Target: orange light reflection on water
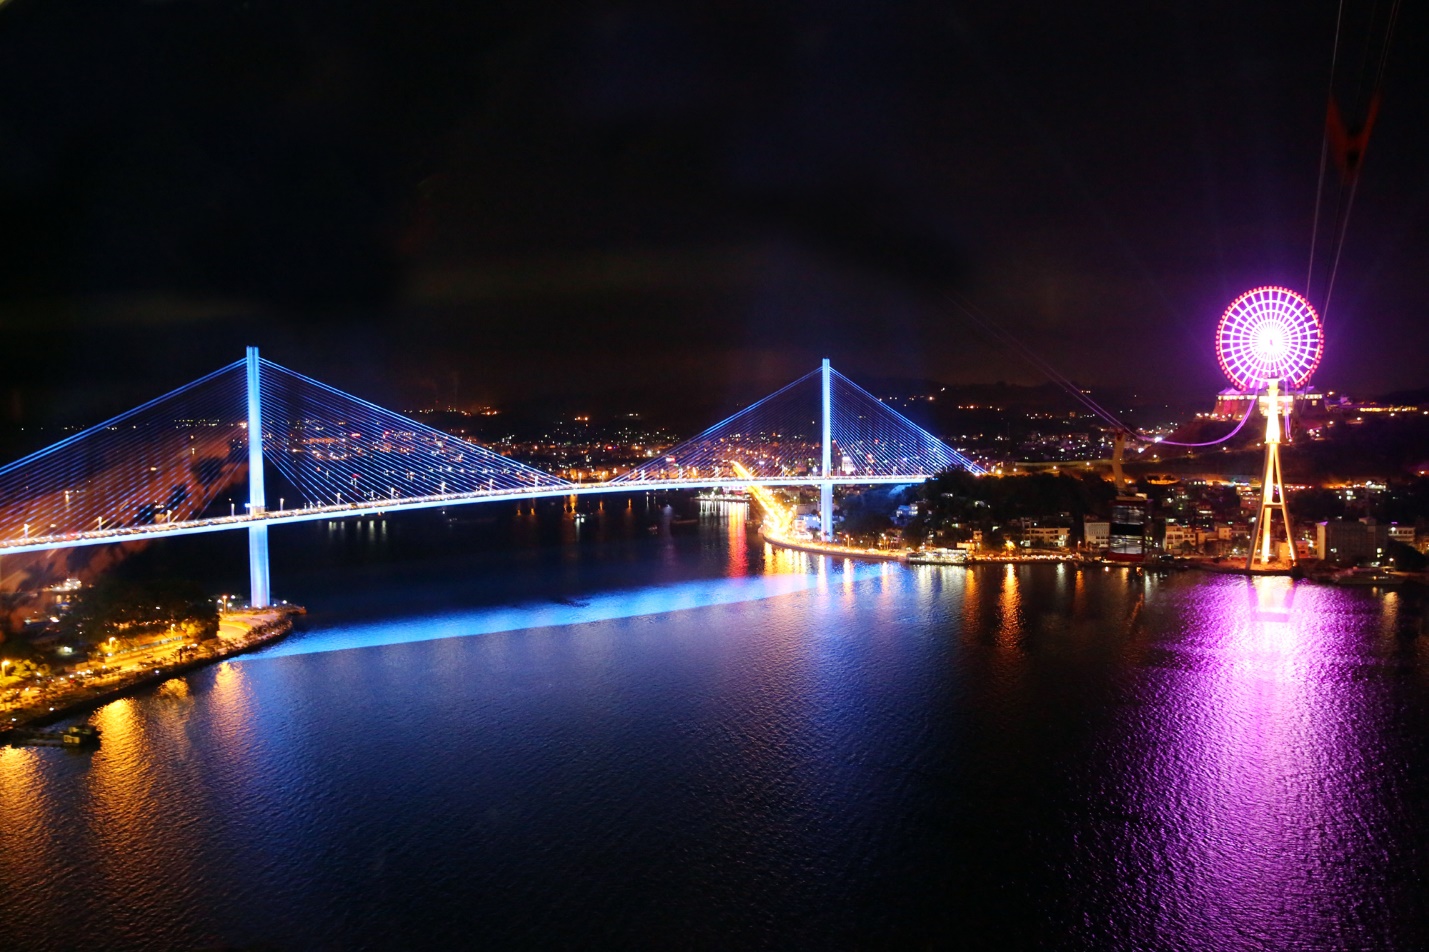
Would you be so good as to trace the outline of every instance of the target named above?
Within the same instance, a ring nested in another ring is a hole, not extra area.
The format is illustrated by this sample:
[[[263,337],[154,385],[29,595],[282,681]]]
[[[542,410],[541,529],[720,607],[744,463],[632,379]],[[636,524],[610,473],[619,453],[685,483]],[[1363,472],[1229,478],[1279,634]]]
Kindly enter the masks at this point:
[[[980,630],[980,623],[982,616],[982,607],[980,603],[981,593],[981,570],[976,568],[970,568],[963,573],[964,583],[962,610],[963,631],[971,633]]]
[[[56,839],[45,834],[51,821],[46,808],[47,778],[39,759],[48,752],[30,748],[0,748],[0,845],[0,864],[33,870],[47,868],[54,861],[51,848]]]
[[[998,603],[1000,622],[996,637],[997,643],[1005,647],[1016,645],[1023,632],[1023,621],[1021,609],[1021,599],[1016,566],[1008,563],[1004,569],[1002,583]]]
[[[742,577],[749,572],[748,558],[747,519],[748,506],[744,504],[714,503],[702,503],[702,506],[708,506],[725,520],[729,558],[726,574],[731,577]]]

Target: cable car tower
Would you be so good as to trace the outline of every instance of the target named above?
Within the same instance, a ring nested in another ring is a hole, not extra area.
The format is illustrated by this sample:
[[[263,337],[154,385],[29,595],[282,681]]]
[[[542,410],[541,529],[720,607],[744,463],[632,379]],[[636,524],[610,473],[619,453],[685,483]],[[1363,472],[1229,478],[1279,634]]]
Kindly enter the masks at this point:
[[[1218,361],[1233,385],[1245,393],[1259,395],[1260,406],[1266,418],[1265,463],[1261,500],[1246,564],[1247,571],[1256,566],[1267,568],[1276,562],[1273,523],[1277,511],[1282,519],[1291,564],[1298,561],[1280,461],[1280,444],[1287,439],[1296,389],[1306,386],[1323,353],[1323,328],[1319,314],[1304,296],[1283,287],[1261,287],[1243,293],[1228,306],[1215,332]]]

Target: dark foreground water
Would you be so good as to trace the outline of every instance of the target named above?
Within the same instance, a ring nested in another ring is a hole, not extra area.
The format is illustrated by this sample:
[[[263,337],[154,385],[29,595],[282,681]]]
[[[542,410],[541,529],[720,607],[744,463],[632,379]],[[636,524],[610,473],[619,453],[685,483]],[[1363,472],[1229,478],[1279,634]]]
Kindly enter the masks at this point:
[[[698,533],[649,535],[638,505],[576,523],[561,513],[444,523],[439,516],[274,532],[276,588],[311,607],[306,631],[260,655],[221,665],[96,712],[105,743],[94,755],[41,749],[0,751],[0,949],[726,948],[1408,949],[1429,947],[1429,656],[1416,597],[1188,574],[1163,579],[1051,566],[950,569],[834,564],[764,549],[734,518],[708,518]],[[232,575],[241,566],[242,540],[146,553],[151,564]]]

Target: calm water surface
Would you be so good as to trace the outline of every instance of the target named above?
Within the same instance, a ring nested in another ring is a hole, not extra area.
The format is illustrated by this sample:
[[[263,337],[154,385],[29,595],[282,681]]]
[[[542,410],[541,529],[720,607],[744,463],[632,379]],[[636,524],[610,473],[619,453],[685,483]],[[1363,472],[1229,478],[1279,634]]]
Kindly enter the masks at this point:
[[[1429,945],[1429,658],[1417,597],[1184,573],[1167,579],[1051,566],[945,569],[832,563],[764,549],[735,513],[708,512],[699,532],[650,534],[640,500],[574,522],[566,513],[437,516],[273,531],[278,594],[310,605],[305,631],[261,654],[216,666],[94,713],[105,739],[101,751],[0,750],[0,947],[7,950],[248,948],[314,950],[488,947],[1258,949],[1410,949]],[[184,570],[237,586],[243,539],[158,547],[140,558],[150,571]]]

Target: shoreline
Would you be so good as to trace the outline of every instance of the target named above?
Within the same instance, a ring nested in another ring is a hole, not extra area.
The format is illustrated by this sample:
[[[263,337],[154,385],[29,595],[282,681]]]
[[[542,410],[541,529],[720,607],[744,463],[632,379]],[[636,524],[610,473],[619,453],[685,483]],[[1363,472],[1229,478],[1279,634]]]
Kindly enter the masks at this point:
[[[1136,563],[1092,559],[1070,552],[1065,554],[1007,555],[969,555],[965,562],[946,563],[951,566],[968,568],[983,565],[1068,564],[1117,568],[1152,569],[1162,571],[1183,569],[1187,566],[1174,564]],[[876,562],[897,562],[908,564],[913,550],[893,551],[836,546],[810,541],[794,540],[768,532],[762,526],[759,531],[762,539],[773,546],[836,558],[844,558]]]
[[[1343,585],[1318,572],[1306,569],[1304,565],[1246,569],[1242,565],[1228,561],[1217,564],[1205,559],[1182,559],[1169,562],[1122,562],[1091,558],[1071,552],[1063,554],[1013,555],[969,555],[966,561],[948,565],[965,568],[992,565],[1054,564],[1124,569],[1162,573],[1186,571],[1200,571],[1211,575],[1250,577],[1288,577],[1319,585]],[[761,526],[759,532],[765,542],[776,547],[834,558],[841,558],[874,562],[897,562],[908,565],[912,550],[892,551],[829,545],[813,541],[795,540],[769,532]],[[1395,573],[1396,579],[1390,587],[1424,585],[1429,583],[1429,573]],[[1366,583],[1359,587],[1375,587]]]
[[[857,559],[880,562],[906,562],[908,555],[907,551],[872,550],[830,545],[814,542],[801,542],[772,534],[760,527],[760,537],[770,544],[778,547],[832,557]]]
[[[306,613],[300,606],[285,606],[259,611],[238,612],[220,620],[220,631],[227,625],[240,624],[243,632],[236,636],[220,636],[200,649],[206,653],[179,662],[161,663],[90,690],[80,689],[75,697],[60,697],[52,707],[47,700],[29,706],[18,706],[4,710],[5,723],[0,723],[0,749],[9,744],[11,731],[44,726],[77,714],[90,712],[106,704],[216,663],[253,651],[282,639],[293,631],[295,616]]]

